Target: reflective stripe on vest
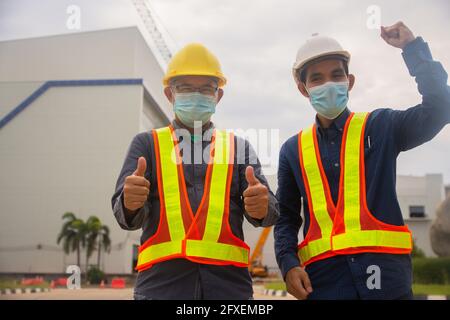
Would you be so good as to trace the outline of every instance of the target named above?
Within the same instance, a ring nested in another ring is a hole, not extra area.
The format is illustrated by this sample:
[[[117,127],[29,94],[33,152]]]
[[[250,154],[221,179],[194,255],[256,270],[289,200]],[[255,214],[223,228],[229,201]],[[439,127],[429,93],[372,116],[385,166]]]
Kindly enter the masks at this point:
[[[163,185],[160,194],[161,207],[160,214],[160,225],[156,234],[140,247],[137,269],[141,271],[145,267],[157,262],[174,258],[186,258],[200,263],[247,265],[249,252],[248,246],[244,242],[233,235],[228,223],[228,215],[224,218],[229,209],[229,193],[234,153],[234,135],[221,130],[215,130],[211,145],[212,151],[205,181],[204,196],[197,212],[188,230],[184,230],[186,225],[183,221],[183,208],[181,201],[183,196],[188,201],[182,171],[181,159],[171,127],[167,127],[155,130],[155,147],[160,158],[156,160],[160,167],[158,180]],[[199,238],[199,227],[196,220],[206,218],[201,238]],[[167,233],[165,241],[155,243],[155,237],[165,232]],[[162,230],[161,223],[162,218],[167,220],[167,229]],[[228,243],[222,243],[219,238],[225,236]],[[192,211],[188,202],[187,204],[188,210]],[[203,207],[205,201],[208,208]],[[183,180],[179,182],[179,176]]]
[[[309,203],[311,203],[310,208],[314,213],[314,217],[317,222],[321,232],[321,238],[310,241],[300,250],[299,250],[301,261],[306,261],[310,258],[331,250],[331,234],[333,226],[333,222],[329,214],[327,206],[327,202],[323,185],[321,174],[316,156],[314,140],[313,134],[316,134],[312,127],[311,127],[301,133],[301,143],[303,158],[302,168],[306,177],[305,185],[309,185],[308,193]]]
[[[347,122],[343,137],[341,153],[341,177],[338,204],[335,206],[331,198],[328,183],[322,167],[316,136],[316,129],[315,125],[300,133],[299,140],[300,163],[307,195],[310,214],[310,227],[304,241],[299,245],[299,257],[304,265],[338,254],[358,253],[363,252],[398,253],[409,253],[412,248],[412,241],[411,234],[406,226],[399,226],[389,225],[374,218],[367,207],[365,190],[364,161],[364,129],[368,113],[355,113],[350,116]],[[366,226],[362,226],[362,221],[366,221]]]
[[[216,130],[215,143],[215,150],[210,190],[209,195],[209,205],[205,231],[202,240],[193,240],[187,239],[186,246],[186,255],[229,261],[233,261],[245,264],[248,264],[248,249],[227,244],[218,243],[220,232],[222,228],[222,224],[226,195],[227,177],[230,155],[230,146],[229,148],[230,135],[223,131]]]
[[[138,257],[138,267],[143,264],[153,260],[157,260],[170,255],[182,254],[182,242],[185,237],[185,232],[181,213],[180,194],[181,194],[178,181],[177,164],[178,159],[176,158],[174,144],[170,127],[165,127],[156,130],[158,139],[159,153],[160,158],[159,163],[162,177],[164,177],[162,185],[164,200],[165,210],[167,218],[169,232],[171,241],[153,245],[140,253]]]

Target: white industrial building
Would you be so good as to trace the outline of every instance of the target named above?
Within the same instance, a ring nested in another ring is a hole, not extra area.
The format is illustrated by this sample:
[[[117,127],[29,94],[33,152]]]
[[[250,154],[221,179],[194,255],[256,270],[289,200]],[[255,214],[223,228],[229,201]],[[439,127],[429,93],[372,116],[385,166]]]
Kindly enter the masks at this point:
[[[397,192],[400,205],[405,222],[408,226],[412,233],[416,246],[424,252],[426,256],[432,257],[436,256],[431,247],[430,236],[430,228],[432,223],[436,216],[436,211],[438,207],[445,198],[445,188],[442,174],[428,174],[424,176],[407,176],[403,175],[397,177]]]
[[[139,132],[166,125],[172,117],[171,110],[162,90],[163,70],[152,50],[137,27],[121,28],[0,42],[0,242],[0,273],[64,273],[67,265],[75,264],[75,255],[65,256],[56,239],[62,225],[62,215],[69,210],[85,220],[91,215],[97,215],[111,229],[112,249],[102,263],[107,273],[124,274],[132,272],[133,254],[139,242],[140,232],[126,232],[119,227],[113,215],[110,201],[126,151],[134,135]],[[94,253],[91,262],[96,263]]]

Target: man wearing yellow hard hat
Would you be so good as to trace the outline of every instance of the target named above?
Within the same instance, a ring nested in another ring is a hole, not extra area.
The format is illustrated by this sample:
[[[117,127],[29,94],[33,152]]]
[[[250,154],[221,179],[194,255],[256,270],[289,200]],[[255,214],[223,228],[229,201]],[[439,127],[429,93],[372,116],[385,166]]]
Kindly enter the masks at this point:
[[[261,171],[261,166],[249,142],[225,130],[217,129],[210,120],[222,95],[226,81],[217,58],[201,44],[190,44],[179,51],[170,61],[163,82],[165,95],[172,104],[175,118],[169,126],[137,134],[132,141],[116,185],[116,191],[112,199],[113,211],[118,222],[123,229],[130,230],[143,229],[136,268],[139,272],[135,289],[135,299],[253,299],[252,282],[248,271],[249,257],[249,246],[245,243],[242,226],[244,217],[253,225],[266,227],[274,224],[278,217],[278,204]]]
[[[328,37],[316,36],[307,41],[299,50],[293,69],[293,75],[300,93],[309,100],[316,113],[315,123],[289,139],[282,147],[280,153],[277,196],[280,208],[280,217],[274,232],[276,255],[289,292],[299,299],[412,299],[412,270],[410,254],[412,247],[411,233],[403,220],[396,194],[396,160],[399,153],[416,147],[432,139],[450,120],[450,89],[447,85],[447,74],[439,62],[434,61],[427,43],[420,37],[416,37],[401,21],[391,27],[381,28],[381,36],[389,45],[402,49],[402,54],[410,75],[415,77],[422,100],[419,104],[406,110],[378,109],[371,112],[351,112],[348,105],[349,93],[355,82],[355,76],[349,73],[350,54],[335,40]],[[298,232],[303,221],[300,215],[302,203],[305,223],[303,231],[304,240],[298,245]],[[394,94],[397,88],[390,88]]]

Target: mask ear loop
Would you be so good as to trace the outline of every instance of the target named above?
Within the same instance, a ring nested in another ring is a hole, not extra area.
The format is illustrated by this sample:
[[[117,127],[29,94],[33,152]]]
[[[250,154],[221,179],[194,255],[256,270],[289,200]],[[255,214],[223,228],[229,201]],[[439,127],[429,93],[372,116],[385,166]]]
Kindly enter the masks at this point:
[[[312,96],[306,85],[306,83],[303,83],[305,89],[309,96],[309,98],[308,96],[310,102],[312,103]]]
[[[307,87],[306,84],[303,84],[305,89],[309,96],[310,101],[311,100],[311,96],[310,92]]]
[[[350,84],[350,80],[348,79],[347,79],[347,99],[349,99]]]
[[[221,89],[218,82],[216,82],[216,86],[217,85],[216,89],[214,93],[214,97],[216,101],[216,105],[218,103],[219,91]]]
[[[175,105],[176,93],[174,89],[174,87],[171,83],[169,87],[172,94],[172,101],[173,99],[172,103],[173,107]]]

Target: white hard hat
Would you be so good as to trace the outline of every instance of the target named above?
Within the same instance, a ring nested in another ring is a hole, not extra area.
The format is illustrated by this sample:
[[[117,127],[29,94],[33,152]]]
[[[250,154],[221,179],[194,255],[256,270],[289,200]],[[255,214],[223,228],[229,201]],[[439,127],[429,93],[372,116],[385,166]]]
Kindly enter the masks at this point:
[[[321,36],[316,35],[318,34],[313,34],[313,36],[304,43],[299,49],[297,53],[296,61],[294,64],[292,72],[295,80],[298,85],[300,83],[300,79],[298,79],[298,70],[300,70],[308,63],[319,58],[327,56],[331,56],[335,55],[339,57],[340,56],[348,62],[350,59],[350,53],[344,50],[340,44],[334,39],[329,37]]]

